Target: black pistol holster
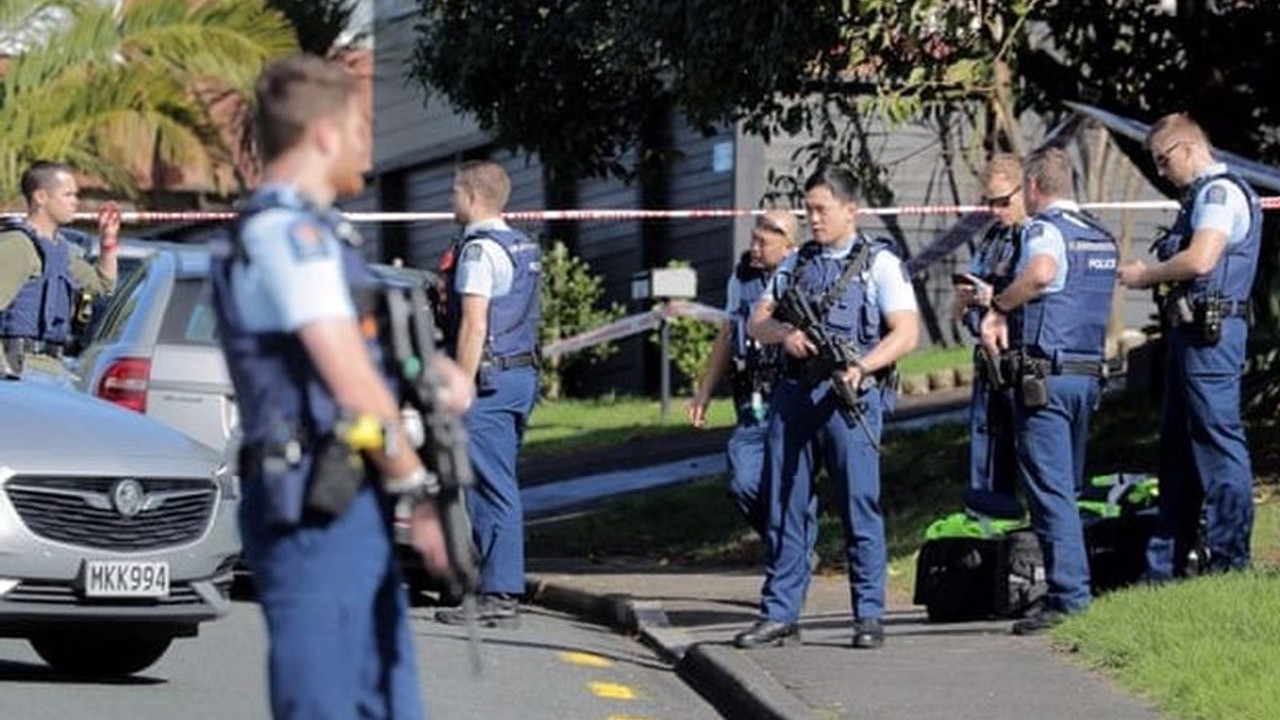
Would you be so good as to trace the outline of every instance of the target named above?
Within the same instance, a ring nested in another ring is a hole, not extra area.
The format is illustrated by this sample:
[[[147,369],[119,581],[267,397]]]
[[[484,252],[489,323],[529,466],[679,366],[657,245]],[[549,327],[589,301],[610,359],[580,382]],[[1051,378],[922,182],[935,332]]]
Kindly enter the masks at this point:
[[[314,458],[307,482],[305,505],[308,510],[326,517],[338,517],[348,509],[367,477],[366,466],[363,457],[344,440],[335,433],[329,433],[319,439],[313,448]]]

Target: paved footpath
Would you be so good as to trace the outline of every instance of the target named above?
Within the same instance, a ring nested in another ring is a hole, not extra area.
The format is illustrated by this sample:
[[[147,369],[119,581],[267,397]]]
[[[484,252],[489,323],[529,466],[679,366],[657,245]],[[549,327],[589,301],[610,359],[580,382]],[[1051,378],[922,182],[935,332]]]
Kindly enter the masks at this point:
[[[918,607],[893,608],[886,619],[887,643],[880,651],[852,650],[848,590],[842,574],[815,577],[802,620],[803,646],[742,651],[732,647],[732,636],[755,620],[761,576],[741,569],[719,573],[700,568],[695,571],[612,562],[590,563],[531,560],[530,601],[638,634],[673,660],[684,678],[734,720],[840,718],[875,720],[1159,720],[1161,716],[1146,703],[1122,693],[1101,677],[1074,664],[1069,655],[1052,650],[1046,639],[1011,636],[1008,621],[930,625]]]

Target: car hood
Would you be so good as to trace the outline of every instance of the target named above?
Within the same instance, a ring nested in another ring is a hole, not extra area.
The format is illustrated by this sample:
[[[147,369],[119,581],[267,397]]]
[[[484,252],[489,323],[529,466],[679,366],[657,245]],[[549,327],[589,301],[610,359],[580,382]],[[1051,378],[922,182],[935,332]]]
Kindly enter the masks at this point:
[[[221,461],[218,454],[170,428],[144,416],[90,396],[51,384],[0,378],[0,466],[20,474],[105,475],[125,474],[174,477],[208,477]]]

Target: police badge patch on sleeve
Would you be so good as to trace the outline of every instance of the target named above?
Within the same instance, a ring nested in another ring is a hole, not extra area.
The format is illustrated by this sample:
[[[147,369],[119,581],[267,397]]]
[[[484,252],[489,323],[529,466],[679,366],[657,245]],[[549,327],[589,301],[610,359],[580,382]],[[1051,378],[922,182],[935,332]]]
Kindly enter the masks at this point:
[[[482,259],[483,253],[483,248],[477,243],[469,243],[466,247],[461,258],[463,262],[476,262]]]
[[[1205,192],[1204,199],[1205,204],[1217,204],[1222,205],[1226,204],[1227,198],[1227,192],[1225,187],[1220,184],[1213,184],[1208,187]]]
[[[323,228],[315,221],[308,219],[300,219],[289,225],[288,236],[291,250],[296,261],[304,262],[328,257],[329,249],[325,241]]]

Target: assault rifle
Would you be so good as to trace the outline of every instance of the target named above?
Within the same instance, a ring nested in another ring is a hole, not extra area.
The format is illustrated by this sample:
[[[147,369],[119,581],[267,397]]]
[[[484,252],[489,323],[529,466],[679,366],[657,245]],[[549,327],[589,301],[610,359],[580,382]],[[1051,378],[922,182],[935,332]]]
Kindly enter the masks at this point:
[[[879,452],[880,444],[867,422],[859,396],[875,380],[870,377],[863,377],[861,387],[854,387],[844,380],[844,372],[859,361],[861,355],[846,338],[835,336],[828,332],[809,299],[796,285],[791,285],[773,311],[773,318],[799,329],[817,349],[817,355],[804,359],[802,378],[807,384],[812,385],[827,379],[831,379],[831,386],[839,410],[849,427],[860,426],[874,448]]]
[[[464,611],[468,618],[474,617],[480,578],[477,554],[472,538],[472,529],[464,504],[463,496],[467,488],[474,485],[473,471],[467,452],[468,442],[466,430],[461,421],[442,406],[441,398],[446,387],[430,361],[436,352],[435,328],[426,292],[418,284],[405,286],[394,285],[386,289],[385,296],[390,347],[402,387],[402,399],[408,409],[415,411],[422,419],[422,441],[417,450],[426,470],[438,480],[440,487],[436,500],[453,576],[445,580],[450,594],[462,597]],[[468,623],[471,633],[474,668],[479,669],[478,646],[472,623]]]

